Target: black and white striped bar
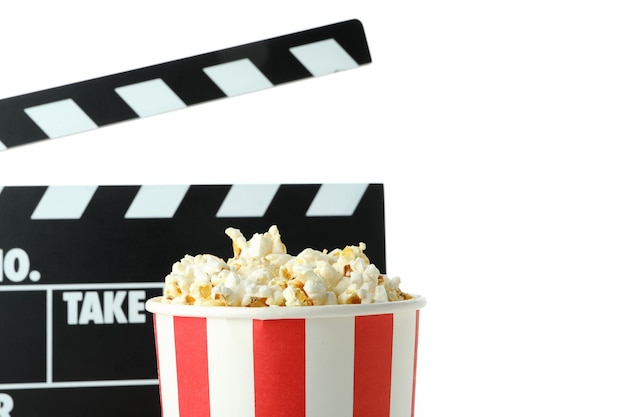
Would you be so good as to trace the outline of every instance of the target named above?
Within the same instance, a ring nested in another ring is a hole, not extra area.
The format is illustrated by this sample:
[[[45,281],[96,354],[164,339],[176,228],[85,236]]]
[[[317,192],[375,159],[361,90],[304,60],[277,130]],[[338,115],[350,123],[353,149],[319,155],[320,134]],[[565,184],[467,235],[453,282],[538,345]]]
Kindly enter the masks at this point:
[[[151,116],[180,109],[203,102],[255,92],[289,82],[351,69],[372,62],[362,24],[357,20],[351,20],[287,35],[139,69],[0,100],[0,151],[28,143],[80,133],[118,122]]]
[[[31,220],[43,220],[80,219],[100,186],[48,186],[30,216]],[[232,184],[215,214],[216,218],[258,218],[263,217],[275,198],[281,186],[280,184]],[[124,215],[125,219],[159,218],[166,219],[173,218],[192,185],[144,185],[139,188]],[[321,184],[305,213],[306,217],[352,216],[368,188],[369,184]],[[0,185],[0,195],[3,190]]]
[[[39,231],[36,238],[28,239],[29,230],[58,230],[58,239],[64,239],[65,227],[81,227],[86,234],[91,227],[101,234],[103,226],[109,230],[139,227],[144,224],[174,227],[189,237],[189,241],[202,242],[192,229],[206,228],[202,235],[222,237],[225,227],[241,225],[243,232],[252,233],[266,229],[272,224],[299,231],[292,237],[290,232],[283,233],[294,241],[302,240],[301,245],[314,245],[307,239],[315,237],[321,246],[339,245],[347,241],[372,241],[371,251],[377,251],[378,265],[384,265],[384,197],[382,184],[354,183],[326,183],[322,184],[242,184],[220,185],[180,184],[156,185],[62,185],[40,186],[0,186],[0,249],[29,244],[38,245],[41,236]],[[71,249],[75,253],[85,250],[84,244]],[[19,236],[20,245],[12,241],[10,236]],[[97,247],[105,245],[106,241],[94,242]]]

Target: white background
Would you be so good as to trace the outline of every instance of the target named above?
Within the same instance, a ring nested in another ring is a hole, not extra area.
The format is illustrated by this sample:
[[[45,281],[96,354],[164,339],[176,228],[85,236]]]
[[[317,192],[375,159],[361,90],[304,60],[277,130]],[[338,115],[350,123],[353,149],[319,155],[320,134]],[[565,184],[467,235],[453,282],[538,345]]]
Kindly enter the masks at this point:
[[[626,231],[626,7],[622,1],[593,0],[461,1],[457,0],[376,2],[324,0],[304,4],[291,1],[122,1],[94,2],[24,0],[0,5],[0,97],[8,97],[194,55],[353,18],[363,22],[374,62],[369,66],[92,131],[0,152],[0,185],[300,182],[384,182],[386,191],[388,273],[402,276],[405,288],[425,295],[429,302],[422,317],[416,409],[417,416],[626,416],[626,314],[624,306]]]

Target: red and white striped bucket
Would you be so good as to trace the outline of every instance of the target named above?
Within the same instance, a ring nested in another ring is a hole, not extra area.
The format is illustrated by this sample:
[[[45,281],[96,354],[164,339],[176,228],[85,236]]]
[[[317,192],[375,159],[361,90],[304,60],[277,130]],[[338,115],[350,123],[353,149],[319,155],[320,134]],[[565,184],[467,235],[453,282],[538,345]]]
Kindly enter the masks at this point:
[[[416,296],[411,300],[377,304],[299,307],[254,308],[246,307],[201,307],[160,303],[158,298],[147,300],[146,309],[154,314],[154,320],[162,413],[164,417],[413,417],[419,320],[419,311],[426,304],[423,297]]]

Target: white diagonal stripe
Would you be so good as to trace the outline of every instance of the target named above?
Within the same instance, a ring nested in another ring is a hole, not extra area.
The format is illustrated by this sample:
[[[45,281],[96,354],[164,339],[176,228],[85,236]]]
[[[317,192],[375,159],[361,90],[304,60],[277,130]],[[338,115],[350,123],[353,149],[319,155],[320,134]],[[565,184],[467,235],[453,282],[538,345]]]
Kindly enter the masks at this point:
[[[222,218],[229,217],[263,217],[281,184],[236,184],[231,186],[228,193],[215,216]]]
[[[252,319],[207,318],[207,347],[209,362],[208,368],[209,372],[210,410],[212,416],[255,416],[254,391],[254,368]]]
[[[71,99],[66,99],[23,109],[26,113],[42,130],[49,138],[54,138],[86,131],[95,129],[98,127],[80,107]]]
[[[187,106],[161,78],[155,79],[115,88],[116,93],[126,102],[139,117],[145,117],[185,108]]]
[[[159,381],[160,385],[161,403],[163,416],[175,417],[179,416],[178,386],[178,379],[176,361],[176,355],[174,329],[174,317],[169,315],[161,314],[155,315],[155,329],[158,340],[157,344],[158,356],[157,354]]]
[[[327,216],[351,216],[355,211],[368,187],[368,184],[322,184],[307,211],[306,217]]]
[[[125,214],[125,218],[172,218],[186,194],[190,186],[188,185],[142,185],[138,192]]]
[[[0,139],[0,151],[6,150],[7,148],[5,144],[4,146],[4,144]]]
[[[306,319],[306,400],[306,416],[313,416],[352,417],[353,413],[354,359],[354,317],[337,317],[333,318]]]
[[[96,191],[97,186],[49,186],[45,192],[31,216],[31,219],[43,220],[44,219],[80,219],[83,213]]]
[[[215,65],[202,69],[208,77],[229,97],[257,91],[273,87],[273,85],[257,67],[248,58]]]
[[[290,48],[289,50],[305,67],[313,76],[320,76],[334,73],[338,71],[350,69],[358,67],[358,64],[335,39],[328,39]]]
[[[390,408],[390,417],[411,417],[411,410],[413,390],[413,368],[416,321],[416,315],[415,311],[402,311],[394,314],[394,320],[392,362],[392,374]]]

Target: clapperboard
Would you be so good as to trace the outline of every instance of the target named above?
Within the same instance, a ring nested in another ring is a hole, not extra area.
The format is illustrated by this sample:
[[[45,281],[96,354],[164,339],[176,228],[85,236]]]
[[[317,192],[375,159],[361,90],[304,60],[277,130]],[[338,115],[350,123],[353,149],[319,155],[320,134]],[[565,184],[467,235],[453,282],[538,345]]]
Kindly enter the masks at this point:
[[[213,253],[226,259],[232,256],[231,240],[223,232],[228,227],[238,227],[248,238],[277,224],[290,254],[308,247],[331,249],[366,241],[368,258],[385,272],[384,190],[382,184],[251,184],[14,186],[0,181],[0,417],[28,417],[52,414],[67,416],[161,416],[152,319],[143,307],[146,300],[162,293],[164,277],[184,254]],[[353,20],[105,77],[0,100],[0,149],[10,152],[11,147],[83,132],[119,122],[159,114],[203,102],[256,91],[292,81],[354,68],[371,62],[362,24]]]

